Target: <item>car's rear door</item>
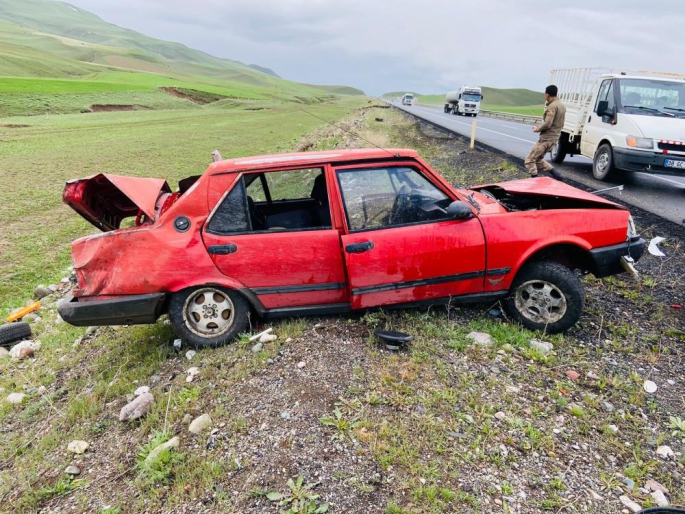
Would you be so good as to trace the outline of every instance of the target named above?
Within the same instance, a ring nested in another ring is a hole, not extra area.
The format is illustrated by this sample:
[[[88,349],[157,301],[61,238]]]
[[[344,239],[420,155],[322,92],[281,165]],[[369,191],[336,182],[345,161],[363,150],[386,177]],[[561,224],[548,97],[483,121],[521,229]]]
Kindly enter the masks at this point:
[[[330,208],[327,202],[327,184],[317,194],[313,184],[318,173],[325,179],[322,169],[270,171],[279,175],[277,183],[282,185],[281,191],[269,191],[269,195],[292,202],[291,212],[282,209],[275,213],[267,210],[266,216],[279,220],[278,225],[265,223],[264,212],[258,212],[262,192],[258,186],[265,180],[255,180],[254,174],[246,173],[234,181],[212,213],[203,231],[204,244],[219,270],[224,274],[244,284],[251,294],[256,295],[266,309],[286,309],[292,307],[331,305],[347,306],[347,284],[341,251],[339,231],[332,228],[330,216],[316,215],[315,204],[325,211]],[[320,202],[315,201],[311,194],[318,196]]]
[[[476,217],[466,220],[450,220],[444,210],[454,199],[453,194],[427,178],[426,170],[422,170],[417,166],[402,166],[394,163],[388,165],[336,168],[337,185],[346,216],[346,234],[341,238],[348,275],[351,306],[355,309],[481,293],[483,289],[485,265],[485,242],[480,222]]]

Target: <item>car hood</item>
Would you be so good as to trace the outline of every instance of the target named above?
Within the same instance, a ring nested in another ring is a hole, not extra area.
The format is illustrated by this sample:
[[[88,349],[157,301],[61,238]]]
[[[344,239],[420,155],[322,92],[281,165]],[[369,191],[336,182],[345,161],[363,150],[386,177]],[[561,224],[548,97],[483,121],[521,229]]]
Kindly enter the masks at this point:
[[[539,196],[572,200],[577,200],[584,204],[593,204],[623,209],[624,207],[602,197],[581,190],[554,179],[546,177],[539,177],[477,186],[471,189],[478,191],[482,190],[499,191],[503,190],[510,194],[516,195]]]
[[[628,114],[625,116],[630,119],[638,128],[641,134],[635,134],[643,137],[658,140],[678,141],[685,142],[685,118]]]
[[[171,191],[166,181],[162,179],[131,177],[103,173],[67,182],[63,192],[63,201],[88,221],[104,232],[119,229],[123,219],[138,215],[141,211],[151,220],[155,220],[156,209],[160,196]]]

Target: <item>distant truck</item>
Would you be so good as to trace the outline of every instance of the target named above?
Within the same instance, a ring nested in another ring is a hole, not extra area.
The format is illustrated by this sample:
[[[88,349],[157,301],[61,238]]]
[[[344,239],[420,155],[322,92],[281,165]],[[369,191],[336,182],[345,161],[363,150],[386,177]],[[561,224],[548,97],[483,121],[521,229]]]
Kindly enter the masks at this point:
[[[402,101],[402,105],[413,105],[414,99],[414,95],[411,93],[407,93],[403,96]]]
[[[480,109],[480,103],[483,97],[480,87],[462,86],[459,90],[448,92],[445,98],[444,112],[459,115],[464,115],[477,116]]]
[[[559,140],[550,152],[553,163],[561,163],[567,155],[582,155],[593,159],[593,176],[600,180],[607,180],[618,171],[633,171],[668,175],[685,176],[685,75],[654,72],[629,72],[613,69],[593,68],[552,70],[550,83],[557,85],[559,90],[558,98],[567,106],[565,124]]]

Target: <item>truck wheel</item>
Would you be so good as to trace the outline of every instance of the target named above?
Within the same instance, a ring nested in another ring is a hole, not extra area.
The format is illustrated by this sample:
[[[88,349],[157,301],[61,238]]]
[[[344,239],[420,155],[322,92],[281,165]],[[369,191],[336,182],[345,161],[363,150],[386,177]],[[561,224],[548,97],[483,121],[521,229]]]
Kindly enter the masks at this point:
[[[614,172],[613,154],[611,146],[606,143],[600,146],[595,154],[593,161],[593,176],[597,179],[603,181],[610,179]]]
[[[0,346],[8,346],[12,343],[19,340],[25,339],[31,336],[31,328],[28,323],[18,322],[8,323],[0,326]]]
[[[450,111],[450,109],[448,105],[445,105],[444,108],[444,113],[449,113]]]
[[[503,301],[504,308],[511,317],[529,329],[534,330],[542,330],[548,333],[557,333],[566,331],[577,322],[583,312],[585,300],[584,290],[579,278],[572,270],[558,263],[550,261],[540,261],[528,264],[518,273],[510,291],[510,296]]]
[[[195,288],[189,288],[173,294],[169,304],[168,315],[175,332],[183,340],[198,348],[216,348],[230,343],[237,335],[246,330],[249,320],[249,307],[246,300],[238,293],[230,290],[214,286],[203,286]]]
[[[561,140],[564,136],[563,133],[560,138],[550,150],[550,156],[553,163],[562,164],[567,154],[567,146],[565,142]]]

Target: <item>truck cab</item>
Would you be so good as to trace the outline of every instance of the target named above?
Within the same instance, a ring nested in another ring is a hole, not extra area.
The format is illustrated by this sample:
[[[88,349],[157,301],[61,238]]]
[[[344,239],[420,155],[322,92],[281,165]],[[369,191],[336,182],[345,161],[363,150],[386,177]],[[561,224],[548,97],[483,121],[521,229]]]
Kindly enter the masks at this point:
[[[413,105],[414,99],[414,95],[411,93],[407,93],[403,96],[402,101],[402,105]]]
[[[481,102],[483,98],[480,87],[462,86],[459,90],[446,93],[444,112],[451,113],[456,115],[477,116],[480,110]]]

